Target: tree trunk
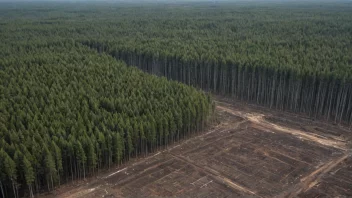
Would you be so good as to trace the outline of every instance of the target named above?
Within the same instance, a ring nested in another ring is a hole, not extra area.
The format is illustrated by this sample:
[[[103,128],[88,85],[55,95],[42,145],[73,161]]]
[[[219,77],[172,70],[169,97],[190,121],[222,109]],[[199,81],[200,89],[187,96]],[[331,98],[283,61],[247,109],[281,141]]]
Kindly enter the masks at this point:
[[[0,181],[0,185],[2,196],[4,198],[5,198],[5,194],[4,193],[2,181]]]
[[[16,194],[15,184],[13,180],[11,178],[12,182],[12,186],[14,195],[15,198],[17,198],[17,192]]]

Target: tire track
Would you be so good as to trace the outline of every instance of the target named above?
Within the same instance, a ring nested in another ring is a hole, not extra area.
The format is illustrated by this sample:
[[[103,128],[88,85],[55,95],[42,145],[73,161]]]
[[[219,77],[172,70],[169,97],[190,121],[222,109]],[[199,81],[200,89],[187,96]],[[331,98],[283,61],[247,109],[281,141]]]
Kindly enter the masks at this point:
[[[282,126],[272,123],[264,119],[264,115],[263,114],[253,113],[244,113],[240,111],[235,111],[231,109],[224,106],[219,105],[218,104],[217,109],[225,111],[234,115],[239,116],[255,124],[266,129],[267,129],[284,133],[292,134],[293,135],[311,141],[327,146],[336,148],[345,151],[347,150],[346,143],[347,142],[337,140],[335,139],[330,139],[307,132]],[[253,126],[256,127],[255,125]]]
[[[244,193],[248,195],[260,197],[254,192],[249,189],[234,182],[230,179],[226,177],[217,171],[207,166],[208,167],[204,167],[204,168],[198,165],[194,162],[182,156],[175,155],[171,153],[170,154],[171,156],[182,161],[191,165],[199,171],[201,171],[205,173],[209,176],[213,178],[214,180],[227,184],[227,186],[238,192],[239,191]]]
[[[291,198],[296,197],[302,192],[306,192],[317,184],[318,184],[321,178],[330,171],[337,166],[343,161],[348,158],[351,154],[346,154],[341,157],[330,161],[314,171],[305,177],[301,179],[301,181],[289,190],[284,192],[280,195],[277,197],[287,197]]]

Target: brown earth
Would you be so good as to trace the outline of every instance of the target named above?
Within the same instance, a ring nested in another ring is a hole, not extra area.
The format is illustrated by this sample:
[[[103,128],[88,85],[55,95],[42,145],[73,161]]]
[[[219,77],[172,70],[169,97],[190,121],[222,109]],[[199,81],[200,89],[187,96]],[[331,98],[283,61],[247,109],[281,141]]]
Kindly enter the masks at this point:
[[[102,173],[97,177],[71,185],[66,185],[47,195],[41,195],[45,197],[82,198],[109,197],[249,197],[352,197],[352,157],[349,142],[351,141],[352,131],[347,128],[313,120],[309,118],[230,101],[218,99],[216,112],[220,123],[205,132],[187,140],[160,151],[146,158],[132,160],[128,163],[109,172]]]

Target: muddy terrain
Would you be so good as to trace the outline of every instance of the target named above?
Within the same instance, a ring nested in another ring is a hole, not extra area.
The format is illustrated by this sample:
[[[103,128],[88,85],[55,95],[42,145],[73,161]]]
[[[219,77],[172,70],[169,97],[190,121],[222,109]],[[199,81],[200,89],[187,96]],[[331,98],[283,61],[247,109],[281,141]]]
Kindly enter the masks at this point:
[[[352,160],[350,144],[352,133],[350,129],[292,114],[218,99],[216,108],[219,123],[208,130],[188,140],[175,144],[170,147],[145,158],[133,160],[124,165],[83,182],[79,182],[74,185],[70,184],[58,189],[51,194],[43,195],[43,197],[84,198],[111,197],[238,197],[352,197]]]

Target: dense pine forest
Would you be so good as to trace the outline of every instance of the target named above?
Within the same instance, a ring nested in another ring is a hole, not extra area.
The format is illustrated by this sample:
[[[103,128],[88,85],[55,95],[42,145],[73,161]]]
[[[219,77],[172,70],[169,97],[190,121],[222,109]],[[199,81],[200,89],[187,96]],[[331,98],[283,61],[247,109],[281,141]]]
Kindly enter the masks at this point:
[[[147,74],[134,67],[127,67],[125,63],[116,60],[108,54],[100,53],[72,39],[68,36],[56,37],[41,30],[39,32],[33,22],[25,20],[29,29],[13,34],[11,28],[25,28],[19,23],[2,19],[1,32],[0,75],[0,197],[33,197],[36,193],[53,190],[61,184],[97,174],[100,170],[116,166],[136,156],[143,156],[183,139],[191,136],[203,130],[214,107],[209,96],[191,87],[175,81],[170,81],[163,77]],[[68,25],[62,32],[70,32]]]
[[[97,174],[100,170],[121,164],[133,157],[142,156],[199,132],[206,126],[214,107],[210,97],[198,89],[277,109],[299,113],[345,125],[352,125],[352,3],[347,1],[332,2],[295,3],[181,3],[167,4],[87,3],[64,2],[60,3],[0,3],[0,197],[32,197],[37,193],[51,190],[65,183]]]

